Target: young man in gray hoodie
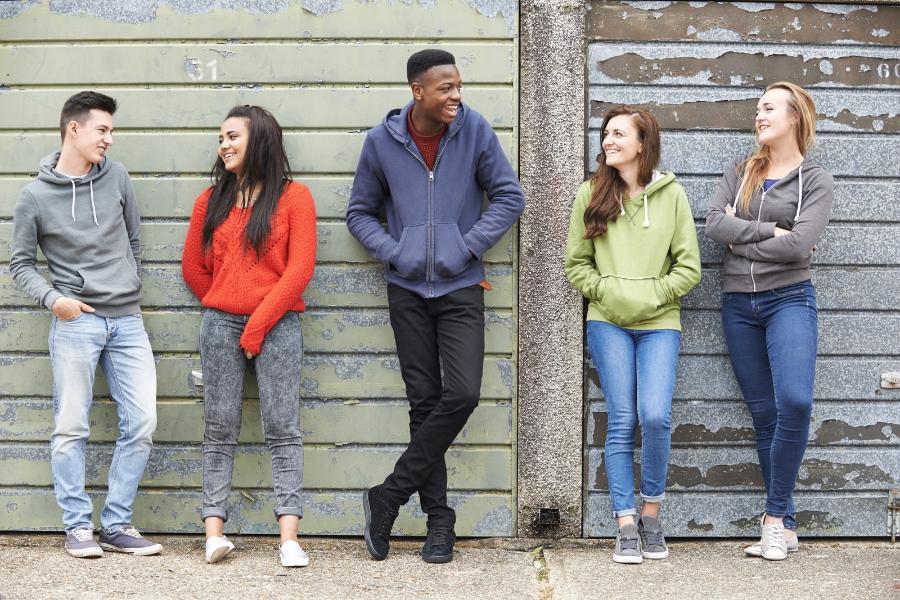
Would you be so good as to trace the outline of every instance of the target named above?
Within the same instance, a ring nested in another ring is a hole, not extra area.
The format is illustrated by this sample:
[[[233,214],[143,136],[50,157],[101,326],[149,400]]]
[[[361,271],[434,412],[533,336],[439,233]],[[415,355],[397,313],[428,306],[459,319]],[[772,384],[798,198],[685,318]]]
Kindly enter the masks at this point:
[[[162,547],[142,537],[131,523],[132,506],[151,448],[156,422],[156,380],[154,359],[140,312],[140,217],[129,175],[123,166],[104,155],[113,142],[114,98],[86,90],[70,97],[63,106],[60,121],[62,150],[42,159],[38,178],[23,188],[16,205],[13,247],[10,268],[15,284],[52,313],[48,346],[53,374],[54,430],[51,439],[51,464],[54,487],[66,531],[65,550],[78,558],[103,556],[103,548],[140,556],[159,553]],[[100,515],[99,545],[93,538],[92,501],[85,490],[85,447],[89,434],[89,415],[95,371],[98,361],[107,379],[111,396],[117,406],[120,430],[108,474],[108,493]],[[40,247],[48,264],[51,283],[36,269],[36,251]]]

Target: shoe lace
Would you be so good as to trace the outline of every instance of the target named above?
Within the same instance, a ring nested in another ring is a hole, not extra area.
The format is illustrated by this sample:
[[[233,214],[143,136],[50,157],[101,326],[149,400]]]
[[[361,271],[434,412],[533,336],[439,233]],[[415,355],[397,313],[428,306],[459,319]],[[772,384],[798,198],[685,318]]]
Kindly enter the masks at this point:
[[[645,546],[664,546],[664,537],[661,529],[651,530],[643,529],[642,531]]]
[[[122,531],[125,535],[136,538],[142,538],[142,536],[137,529],[132,526],[126,526]]]
[[[635,550],[639,549],[639,537],[621,537],[620,535],[619,542],[620,548],[623,550]]]
[[[77,541],[82,542],[88,541],[93,539],[93,534],[92,530],[84,528],[75,529],[72,534],[76,539]]]
[[[449,544],[449,533],[447,530],[439,529],[435,529],[432,533],[432,546],[443,546]]]
[[[377,534],[382,537],[389,537],[394,522],[399,513],[399,510],[393,510],[385,504],[384,507],[384,513],[383,517],[379,522],[377,528]]]
[[[763,529],[764,536],[762,542],[763,546],[768,546],[785,547],[784,528],[779,526],[765,526]]]

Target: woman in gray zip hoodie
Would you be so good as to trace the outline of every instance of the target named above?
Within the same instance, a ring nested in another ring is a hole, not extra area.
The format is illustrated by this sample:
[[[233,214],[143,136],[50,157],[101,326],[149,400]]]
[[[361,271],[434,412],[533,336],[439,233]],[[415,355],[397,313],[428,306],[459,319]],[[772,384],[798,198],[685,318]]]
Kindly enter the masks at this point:
[[[728,165],[712,199],[706,221],[706,236],[726,246],[723,270],[722,323],[733,369],[753,419],[759,459],[767,495],[760,542],[745,549],[746,554],[780,561],[799,547],[792,496],[807,442],[813,396],[817,335],[817,305],[810,269],[811,257],[830,217],[833,186],[831,173],[805,157],[814,140],[816,112],[812,97],[797,85],[781,81],[769,86],[757,105],[755,128],[759,145],[755,152]]]

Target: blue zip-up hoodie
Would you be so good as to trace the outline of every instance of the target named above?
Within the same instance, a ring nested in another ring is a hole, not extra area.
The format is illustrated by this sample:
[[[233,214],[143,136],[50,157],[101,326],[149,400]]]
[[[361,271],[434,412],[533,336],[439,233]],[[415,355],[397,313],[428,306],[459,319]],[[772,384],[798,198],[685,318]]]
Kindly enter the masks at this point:
[[[480,114],[460,104],[456,116],[442,137],[433,170],[429,170],[407,128],[407,116],[413,105],[412,101],[403,108],[391,110],[381,124],[368,131],[355,175],[346,217],[348,229],[375,258],[385,264],[387,281],[427,298],[439,297],[484,280],[482,255],[502,237],[524,210],[524,196],[516,176],[491,126]],[[389,232],[385,230],[378,217],[383,205],[386,211]],[[490,203],[482,214],[485,193]]]

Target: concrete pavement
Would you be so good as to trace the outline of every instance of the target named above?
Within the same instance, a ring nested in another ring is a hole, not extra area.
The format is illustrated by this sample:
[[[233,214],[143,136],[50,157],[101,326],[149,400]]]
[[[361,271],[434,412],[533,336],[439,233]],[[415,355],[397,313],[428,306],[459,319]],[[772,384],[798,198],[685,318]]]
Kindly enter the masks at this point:
[[[704,600],[783,597],[798,600],[809,598],[900,600],[900,590],[893,589],[900,578],[900,546],[878,541],[804,541],[801,551],[780,564],[743,557],[741,541],[672,541],[670,559],[635,566],[615,565],[610,559],[612,545],[610,540],[461,540],[453,562],[446,565],[425,565],[417,555],[422,540],[395,540],[388,560],[381,562],[370,560],[361,539],[304,538],[312,562],[306,569],[285,569],[278,564],[276,538],[251,536],[233,537],[237,550],[221,564],[207,565],[203,559],[203,539],[197,536],[147,536],[164,544],[164,553],[155,557],[137,557],[108,553],[101,559],[81,560],[68,557],[61,548],[62,536],[58,534],[0,535],[0,600],[27,599],[170,599],[208,598],[225,599],[311,598],[328,600],[359,599],[529,599],[550,600],[602,598],[687,598]]]

